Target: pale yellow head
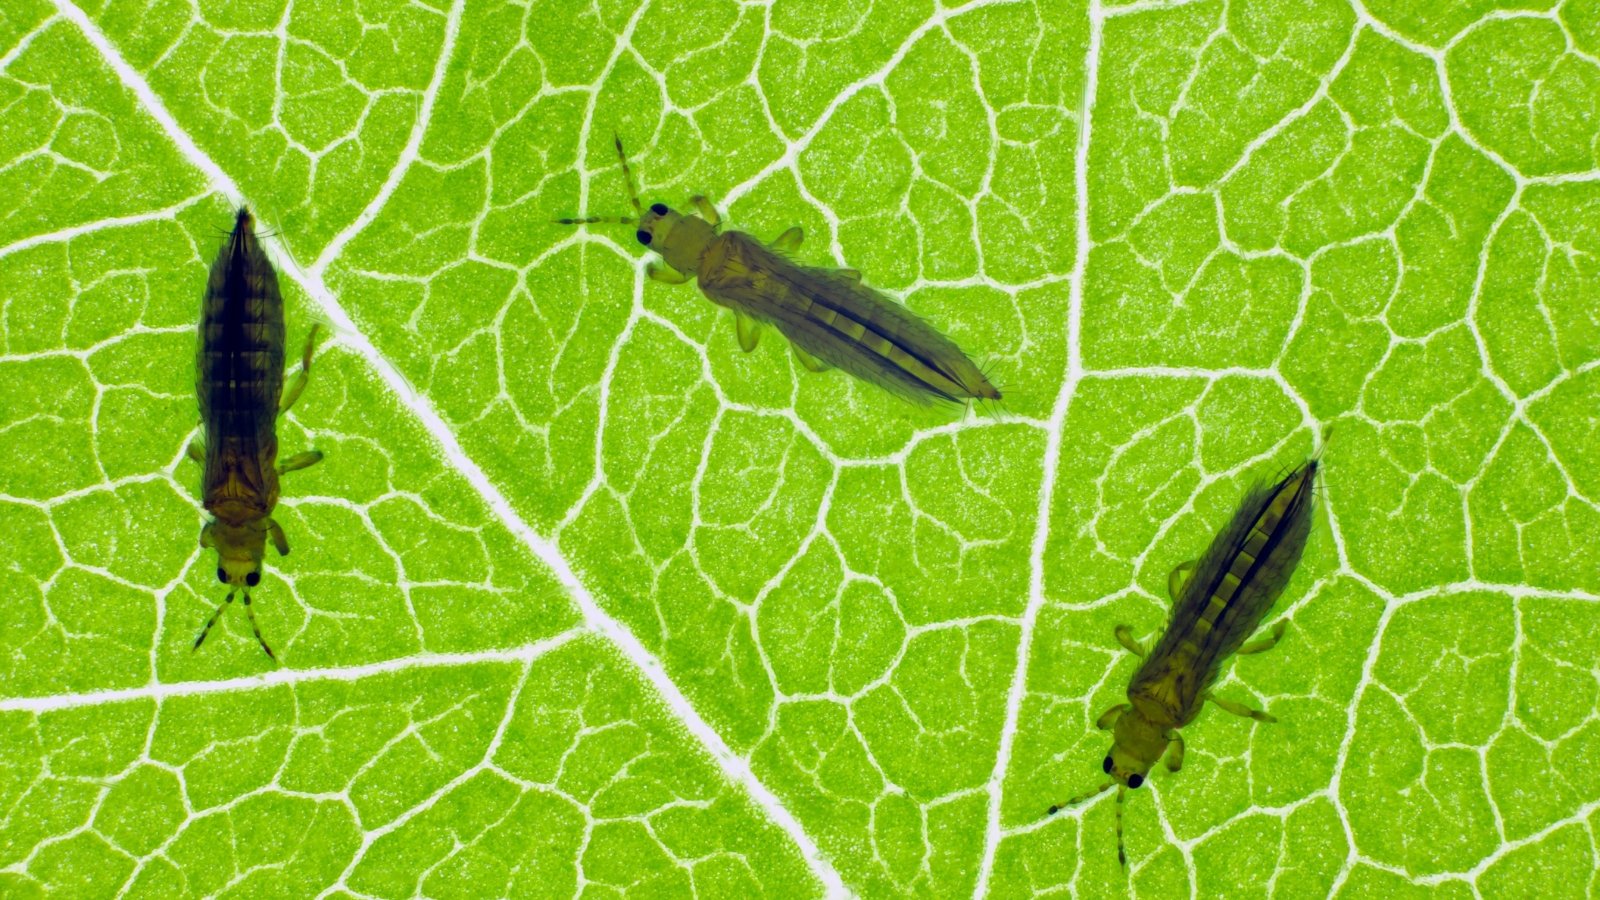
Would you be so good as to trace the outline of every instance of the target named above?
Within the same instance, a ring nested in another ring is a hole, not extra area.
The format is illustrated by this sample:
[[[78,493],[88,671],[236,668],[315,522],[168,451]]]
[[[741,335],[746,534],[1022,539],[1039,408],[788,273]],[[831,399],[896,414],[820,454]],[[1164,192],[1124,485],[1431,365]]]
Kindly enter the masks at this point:
[[[218,581],[235,588],[253,588],[260,583],[266,535],[266,531],[251,524],[233,525],[220,521],[215,521],[203,526],[200,541],[202,548],[215,548],[218,554],[218,568],[216,574]]]
[[[703,255],[716,235],[712,226],[697,216],[682,214],[659,202],[643,210],[638,220],[637,241],[657,252],[667,264],[677,271],[689,274],[698,272]]]
[[[231,604],[236,594],[242,593],[252,630],[265,653],[276,661],[275,654],[262,636],[253,611],[250,589],[260,584],[265,543],[271,520],[253,521],[237,525],[218,520],[206,524],[201,531],[200,543],[203,548],[215,548],[218,553],[217,580],[230,588],[227,595],[207,622],[192,645],[192,649],[198,649],[227,606]]]
[[[557,224],[570,225],[606,223],[634,225],[636,241],[658,253],[669,266],[680,273],[693,274],[698,272],[702,256],[716,236],[715,228],[699,216],[682,214],[659,202],[644,208],[638,197],[620,138],[614,138],[620,166],[624,174],[631,203],[636,212],[636,216],[590,216],[556,219]]]
[[[1117,717],[1113,727],[1113,745],[1103,762],[1103,771],[1114,779],[1117,783],[1130,789],[1137,789],[1143,785],[1151,768],[1165,753],[1169,742],[1165,729],[1153,722],[1136,707]]]

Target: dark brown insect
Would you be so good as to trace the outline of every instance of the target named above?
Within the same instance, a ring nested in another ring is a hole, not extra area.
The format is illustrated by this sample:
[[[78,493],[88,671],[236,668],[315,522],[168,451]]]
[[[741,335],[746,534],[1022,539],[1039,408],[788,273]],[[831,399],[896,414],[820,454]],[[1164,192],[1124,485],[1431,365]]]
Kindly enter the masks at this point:
[[[1184,563],[1172,571],[1168,586],[1174,602],[1167,627],[1149,654],[1125,624],[1114,629],[1117,641],[1144,660],[1127,689],[1128,702],[1109,708],[1095,723],[1101,729],[1114,728],[1113,746],[1103,762],[1103,771],[1112,778],[1093,791],[1048,808],[1049,815],[1117,787],[1117,838],[1119,863],[1126,866],[1122,837],[1122,802],[1125,790],[1139,788],[1158,759],[1173,773],[1181,768],[1185,745],[1179,730],[1195,720],[1207,700],[1231,713],[1263,722],[1277,721],[1266,713],[1215,696],[1209,691],[1229,656],[1258,653],[1272,648],[1284,634],[1286,624],[1280,619],[1266,637],[1246,644],[1283,590],[1300,559],[1310,531],[1318,459],[1312,458],[1275,484],[1260,485],[1248,493],[1230,521],[1196,563]]]
[[[201,529],[200,545],[218,551],[217,579],[230,589],[197,637],[192,648],[197,649],[236,594],[242,592],[253,632],[269,657],[277,658],[262,636],[251,605],[251,591],[260,581],[266,540],[269,535],[280,556],[290,552],[284,532],[271,516],[279,497],[279,475],[315,464],[324,455],[316,449],[300,453],[279,464],[276,421],[294,404],[306,386],[317,327],[308,336],[298,377],[284,392],[285,332],[283,304],[277,277],[254,232],[254,219],[247,208],[240,208],[233,229],[213,265],[203,301],[196,361],[198,398],[204,432],[204,447],[191,443],[187,454],[203,465],[202,495],[204,507],[214,518]]]
[[[703,196],[690,199],[699,215],[679,213],[658,202],[644,209],[637,196],[620,139],[616,147],[636,215],[557,219],[558,224],[618,223],[636,226],[636,240],[660,254],[666,266],[650,265],[648,275],[664,283],[681,284],[693,277],[708,299],[735,312],[738,340],[746,353],[756,348],[762,324],[772,325],[788,339],[795,355],[805,368],[817,373],[834,367],[916,403],[1000,400],[1000,393],[955,342],[905,308],[862,283],[859,271],[800,266],[786,256],[800,245],[804,236],[799,226],[786,230],[768,245],[741,231],[720,231],[720,216]]]

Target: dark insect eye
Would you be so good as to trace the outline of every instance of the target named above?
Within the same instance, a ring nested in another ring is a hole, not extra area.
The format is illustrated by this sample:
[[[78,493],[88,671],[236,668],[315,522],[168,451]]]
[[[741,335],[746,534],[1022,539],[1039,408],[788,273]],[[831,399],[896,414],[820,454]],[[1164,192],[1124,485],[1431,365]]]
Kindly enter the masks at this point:
[[[260,575],[259,571],[252,571],[246,575],[245,582],[248,587],[253,587],[258,585],[260,581]]]
[[[1107,774],[1111,773],[1113,766],[1113,762],[1112,758],[1109,754],[1104,760],[1103,765],[1103,771]]]
[[[1129,776],[1127,784],[1130,789],[1138,789],[1143,783],[1145,778],[1141,775],[1136,773]]]
[[[225,584],[228,583],[228,575],[225,569],[220,567],[216,570],[216,574],[218,581]]]
[[[659,216],[667,214],[669,210],[665,204],[659,203],[654,203],[650,208],[651,212]]]
[[[644,245],[649,245],[652,237],[649,231],[640,230],[636,232],[636,237],[639,242]]]

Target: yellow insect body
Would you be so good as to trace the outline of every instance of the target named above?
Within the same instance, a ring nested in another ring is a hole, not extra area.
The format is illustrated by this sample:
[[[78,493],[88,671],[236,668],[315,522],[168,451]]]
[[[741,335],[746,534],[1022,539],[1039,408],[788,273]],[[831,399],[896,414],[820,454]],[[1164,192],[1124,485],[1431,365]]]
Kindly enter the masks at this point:
[[[1281,620],[1265,638],[1246,644],[1283,590],[1301,557],[1310,530],[1314,483],[1319,463],[1313,458],[1278,482],[1253,490],[1197,563],[1179,566],[1168,583],[1175,602],[1165,631],[1148,654],[1124,624],[1115,630],[1117,641],[1144,660],[1127,689],[1128,702],[1114,706],[1097,720],[1097,727],[1113,729],[1113,745],[1102,766],[1111,779],[1095,790],[1049,809],[1051,814],[1118,786],[1117,833],[1119,863],[1126,864],[1122,841],[1121,806],[1124,790],[1139,788],[1158,759],[1174,773],[1180,769],[1185,748],[1179,730],[1195,720],[1207,700],[1234,714],[1265,722],[1276,721],[1265,713],[1214,696],[1208,691],[1230,655],[1259,653],[1274,646],[1285,631]]]
[[[693,277],[707,298],[734,311],[741,348],[748,352],[756,348],[761,324],[775,326],[789,341],[798,359],[813,372],[835,367],[915,402],[997,400],[1001,395],[955,342],[879,292],[862,284],[858,271],[798,266],[783,254],[798,247],[804,237],[798,227],[789,229],[768,245],[743,232],[719,230],[720,218],[704,197],[692,198],[700,216],[681,214],[658,202],[645,210],[637,198],[619,139],[616,144],[637,216],[560,219],[561,225],[604,222],[635,224],[637,241],[658,252],[666,266],[650,266],[650,277],[668,283],[682,283]]]
[[[259,632],[249,590],[259,584],[267,536],[282,556],[290,551],[284,532],[271,516],[279,497],[279,474],[313,465],[323,457],[319,451],[307,451],[279,464],[275,421],[294,404],[306,385],[316,327],[308,338],[299,375],[285,394],[283,387],[285,331],[283,305],[275,272],[254,234],[254,220],[247,209],[239,209],[235,226],[212,267],[204,299],[199,331],[196,385],[204,433],[204,449],[191,443],[188,455],[203,465],[202,492],[204,508],[214,517],[201,530],[200,544],[218,551],[217,579],[231,589],[193,643],[196,650],[237,592],[242,592],[253,631],[268,657],[276,657]]]

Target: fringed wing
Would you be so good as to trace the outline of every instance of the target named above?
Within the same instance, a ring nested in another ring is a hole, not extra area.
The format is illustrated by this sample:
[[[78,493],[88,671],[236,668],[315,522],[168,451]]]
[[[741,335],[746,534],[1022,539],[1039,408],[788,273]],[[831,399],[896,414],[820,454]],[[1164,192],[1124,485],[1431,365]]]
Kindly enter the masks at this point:
[[[1001,396],[955,342],[888,297],[837,270],[799,266],[745,235],[729,233],[720,236],[722,258],[700,280],[701,287],[713,300],[774,326],[799,349],[860,379],[917,403],[962,402],[972,398],[997,399]]]
[[[206,456],[203,489],[204,505],[215,514],[218,506],[237,504],[267,512],[277,496],[275,425],[283,382],[285,328],[282,302],[276,275],[254,235],[248,215],[244,211],[213,266],[204,297],[197,355],[197,393],[205,429]]]
[[[1260,485],[1249,491],[1235,514],[1199,559],[1179,598],[1174,603],[1166,630],[1130,684],[1129,696],[1142,689],[1160,691],[1156,683],[1169,678],[1173,680],[1171,695],[1179,710],[1195,711],[1204,691],[1215,681],[1222,665],[1257,629],[1288,582],[1304,551],[1312,521],[1312,499],[1317,460],[1311,460],[1276,484]]]

